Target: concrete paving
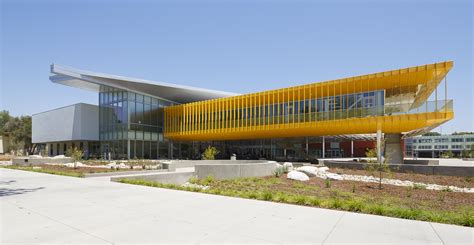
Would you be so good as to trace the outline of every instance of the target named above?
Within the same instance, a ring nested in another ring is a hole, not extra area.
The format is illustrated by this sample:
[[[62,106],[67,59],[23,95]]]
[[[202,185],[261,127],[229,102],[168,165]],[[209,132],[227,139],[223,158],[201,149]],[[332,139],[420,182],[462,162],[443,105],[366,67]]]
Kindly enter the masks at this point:
[[[248,243],[271,244],[279,243],[294,244],[298,243],[315,244],[366,243],[380,244],[384,243],[403,244],[473,244],[474,229],[465,227],[416,221],[299,206],[163,189],[109,182],[93,178],[85,179],[5,169],[0,169],[0,195],[1,215],[0,244],[73,243],[81,244],[180,243]]]

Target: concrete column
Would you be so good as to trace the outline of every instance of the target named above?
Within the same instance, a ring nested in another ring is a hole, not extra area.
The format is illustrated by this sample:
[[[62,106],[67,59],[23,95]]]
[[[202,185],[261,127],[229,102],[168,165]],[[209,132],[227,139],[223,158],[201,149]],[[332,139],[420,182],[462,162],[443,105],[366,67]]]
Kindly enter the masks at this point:
[[[385,153],[384,155],[386,159],[388,159],[390,164],[403,164],[403,153],[401,141],[401,134],[386,134],[385,137]]]
[[[322,140],[322,157],[324,160],[325,156],[325,138],[323,135]]]
[[[169,152],[169,159],[173,159],[173,143],[171,140],[168,145],[169,149],[168,148]]]
[[[352,139],[351,142],[351,157],[354,157],[354,143]]]
[[[309,152],[308,141],[308,137],[306,137],[306,154],[310,153]]]
[[[382,157],[381,159],[382,153],[382,132],[381,130],[377,130],[376,139],[376,146],[377,158],[377,162],[380,163],[382,162]]]
[[[127,159],[130,159],[130,140],[127,140]]]

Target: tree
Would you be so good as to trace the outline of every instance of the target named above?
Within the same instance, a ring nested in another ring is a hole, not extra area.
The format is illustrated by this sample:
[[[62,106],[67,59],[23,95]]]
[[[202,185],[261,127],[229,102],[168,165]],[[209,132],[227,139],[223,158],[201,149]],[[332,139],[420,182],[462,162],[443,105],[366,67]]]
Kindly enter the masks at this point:
[[[214,146],[208,146],[204,152],[203,155],[203,159],[206,160],[214,160],[216,155],[220,153],[219,152]]]
[[[377,153],[376,149],[371,149],[367,148],[365,154],[368,159],[367,161],[373,163],[377,161],[376,158],[377,160]]]
[[[440,136],[441,134],[437,132],[430,132],[423,134],[423,136]]]
[[[67,151],[66,155],[72,158],[74,165],[75,170],[77,167],[77,162],[81,160],[84,154],[84,152],[78,148],[76,147],[72,148],[69,148]]]
[[[474,134],[474,132],[456,132],[452,133],[452,135],[467,135]]]
[[[378,189],[383,189],[382,182],[384,175],[391,175],[391,169],[389,165],[390,159],[387,157],[381,161],[379,162],[376,160],[372,160],[373,158],[378,159],[378,155],[376,149],[367,149],[366,154],[366,155],[369,159],[369,160],[364,168],[371,175],[375,177],[378,177]],[[381,143],[381,147],[383,150],[385,142],[383,139]]]
[[[447,152],[442,153],[441,157],[444,158],[453,158],[454,156],[454,155],[451,151],[447,151]]]
[[[461,156],[463,158],[469,158],[470,156],[470,151],[468,149],[464,149],[463,151],[462,149]]]
[[[6,123],[10,120],[11,116],[10,116],[8,111],[2,110],[4,111],[0,111],[0,135],[4,135],[4,127]]]
[[[31,154],[35,153],[36,148],[36,144],[32,144],[32,138],[31,140],[32,130],[32,121],[31,116],[25,116],[15,117],[7,116],[8,112],[4,111],[0,113],[0,124],[4,119],[8,117],[8,121],[3,125],[2,130],[2,134],[9,136],[10,150],[17,151],[23,150]]]

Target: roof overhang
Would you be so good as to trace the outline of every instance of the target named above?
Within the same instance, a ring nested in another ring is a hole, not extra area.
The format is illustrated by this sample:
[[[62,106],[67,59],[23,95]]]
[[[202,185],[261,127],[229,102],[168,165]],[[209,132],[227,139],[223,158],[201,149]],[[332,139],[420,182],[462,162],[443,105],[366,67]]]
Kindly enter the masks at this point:
[[[79,70],[58,65],[52,63],[50,80],[55,83],[97,92],[100,92],[100,88],[104,86],[116,88],[138,93],[151,96],[178,103],[186,103],[205,100],[234,96],[239,94],[221,91],[200,88],[146,80],[99,73]]]

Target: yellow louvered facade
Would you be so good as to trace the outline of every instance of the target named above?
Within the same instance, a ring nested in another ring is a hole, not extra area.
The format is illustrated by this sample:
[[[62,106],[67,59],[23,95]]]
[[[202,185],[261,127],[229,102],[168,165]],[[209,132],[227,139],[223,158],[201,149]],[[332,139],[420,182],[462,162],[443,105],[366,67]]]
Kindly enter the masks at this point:
[[[426,102],[453,65],[452,61],[443,62],[329,81],[309,84],[236,96],[196,102],[172,106],[165,108],[165,115],[164,136],[172,140],[190,141],[195,140],[225,140],[313,136],[373,133],[380,129],[385,133],[404,133],[436,126],[453,118],[452,101],[444,101]],[[372,91],[383,91],[384,97],[384,105],[374,109],[356,108],[336,109],[336,98],[342,95],[362,93]],[[333,109],[326,108],[324,112],[318,112],[316,105],[313,101],[324,98],[326,104],[333,105]]]

